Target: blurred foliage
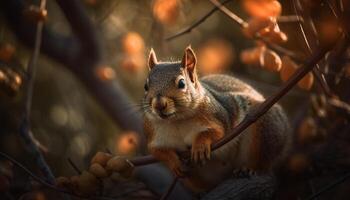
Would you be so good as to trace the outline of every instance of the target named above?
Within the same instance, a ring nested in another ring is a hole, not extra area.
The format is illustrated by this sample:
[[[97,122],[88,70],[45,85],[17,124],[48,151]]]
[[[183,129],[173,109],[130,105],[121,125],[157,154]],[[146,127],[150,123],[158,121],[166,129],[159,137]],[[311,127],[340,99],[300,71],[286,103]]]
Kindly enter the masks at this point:
[[[290,1],[273,1],[272,5],[264,3],[255,6],[254,1],[234,1],[226,6],[247,21],[250,26],[243,31],[228,18],[218,11],[200,25],[187,34],[167,42],[164,38],[168,37],[189,26],[196,20],[207,13],[213,6],[208,1],[186,0],[121,1],[117,0],[81,0],[103,39],[103,48],[106,54],[105,59],[107,64],[99,66],[95,72],[100,79],[106,81],[117,80],[135,101],[129,107],[136,107],[143,95],[143,85],[147,73],[146,60],[150,48],[154,48],[160,60],[178,60],[182,57],[184,48],[191,44],[197,53],[199,61],[199,73],[203,75],[215,73],[226,73],[235,75],[250,83],[266,96],[271,94],[300,66],[287,57],[280,57],[275,53],[249,38],[257,32],[280,42],[285,47],[297,53],[306,52],[301,34],[295,30],[299,25],[294,22],[277,24],[266,19],[266,16],[292,15],[294,12]],[[41,54],[38,66],[33,97],[33,105],[31,114],[32,130],[35,136],[48,150],[45,156],[55,175],[75,175],[66,158],[71,158],[79,166],[88,166],[91,157],[98,151],[111,150],[114,154],[135,155],[135,147],[138,143],[135,133],[125,130],[120,130],[87,92],[82,84],[69,71]],[[31,159],[21,153],[25,150],[16,136],[23,108],[21,84],[25,78],[25,71],[31,51],[17,41],[2,18],[0,24],[0,117],[1,149],[18,158],[33,169]],[[283,98],[281,103],[291,119],[298,119],[301,107],[309,106],[310,91],[306,91],[301,88],[315,92],[313,75],[309,74],[299,84],[300,88],[295,88]],[[298,143],[305,145],[315,141],[324,141],[326,134],[318,129],[320,122],[311,117],[316,112],[322,112],[322,105],[314,109],[304,109],[304,114],[299,127],[294,127]],[[45,18],[45,26],[59,33],[68,35],[71,31],[61,11],[54,1],[47,1],[47,13],[33,13],[36,9],[29,6],[35,1],[27,0],[28,8],[28,20]],[[316,25],[320,28],[320,40],[333,40],[336,36],[337,22],[327,17],[329,13],[319,12],[316,18],[323,22]],[[307,155],[297,152],[288,160],[290,171],[304,171],[311,161]],[[7,186],[4,176],[0,176],[1,182],[0,191]],[[350,77],[350,64],[343,68],[345,76]],[[32,199],[45,199],[40,192]],[[308,1],[304,2],[312,8],[317,6]]]
[[[162,39],[173,34],[187,26],[211,9],[212,5],[206,1],[168,1],[162,0],[146,1],[82,0],[89,14],[100,30],[104,40],[104,49],[107,55],[108,66],[100,66],[95,73],[103,80],[116,79],[122,84],[133,98],[136,104],[143,96],[143,83],[148,70],[145,63],[145,59],[150,48],[154,48],[161,60],[177,60],[181,58],[184,48],[190,44],[198,53],[199,63],[199,72],[203,74],[218,73],[231,73],[251,82],[267,95],[271,94],[281,83],[277,75],[251,67],[245,67],[237,58],[241,49],[254,45],[252,41],[244,38],[239,28],[219,12],[214,13],[208,20],[188,34],[168,42]],[[84,166],[90,156],[98,150],[103,150],[107,148],[113,151],[121,151],[119,147],[115,147],[119,140],[124,138],[118,135],[124,132],[118,129],[88,94],[85,89],[71,73],[41,55],[38,67],[33,97],[33,105],[31,118],[34,136],[48,149],[47,159],[55,174],[69,174],[73,171],[65,160],[70,156],[78,165]],[[15,38],[4,22],[2,22],[0,40],[3,44],[0,49],[0,57],[5,61],[13,59],[25,66],[28,61],[31,51],[20,44]],[[23,91],[19,91],[16,97],[1,96],[2,123],[11,131],[16,130],[22,107],[20,97]],[[70,30],[60,10],[54,1],[47,1],[48,18],[45,25],[62,34],[69,34]],[[306,95],[302,91],[296,90],[289,95],[286,110],[293,110],[293,104]],[[247,16],[242,9],[240,3],[234,2],[227,6],[239,14]],[[15,154],[21,152],[11,147],[13,137],[9,133],[8,140],[2,140],[7,150],[11,149]],[[32,1],[28,1],[28,7]],[[297,40],[290,43],[298,43]]]

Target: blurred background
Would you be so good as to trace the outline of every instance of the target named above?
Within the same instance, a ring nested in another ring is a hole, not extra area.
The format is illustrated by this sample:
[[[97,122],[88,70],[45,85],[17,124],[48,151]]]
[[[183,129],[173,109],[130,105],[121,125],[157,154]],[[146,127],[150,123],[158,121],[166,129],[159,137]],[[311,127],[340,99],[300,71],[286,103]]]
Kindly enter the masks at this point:
[[[142,116],[138,105],[144,94],[143,87],[148,71],[146,63],[149,51],[152,47],[161,61],[176,61],[181,59],[185,48],[190,44],[198,56],[198,71],[201,76],[217,73],[231,74],[249,83],[266,96],[273,94],[294,71],[287,69],[284,56],[275,51],[262,54],[256,52],[266,46],[249,35],[251,28],[242,32],[242,27],[219,11],[215,12],[188,33],[175,38],[168,39],[192,25],[214,8],[210,1],[198,0],[154,0],[150,1],[126,0],[79,0],[93,23],[101,41],[102,60],[93,72],[99,79],[125,91],[132,101],[124,109],[134,109],[134,116]],[[135,131],[120,128],[95,98],[79,78],[77,73],[43,53],[39,57],[36,69],[30,119],[33,136],[40,143],[39,147],[55,176],[68,176],[76,174],[66,159],[71,158],[80,168],[86,168],[92,156],[98,151],[110,151],[114,154],[133,156],[137,154],[140,139]],[[23,152],[29,151],[18,136],[24,105],[24,75],[33,50],[18,40],[7,18],[1,14],[0,23],[0,79],[3,74],[13,77],[0,91],[0,141],[1,151],[6,152],[21,161],[24,165],[37,172],[31,156]],[[330,117],[348,126],[348,114],[340,115],[337,110],[330,112],[325,104],[327,97],[313,75],[309,74],[308,80],[291,90],[280,102],[288,114],[296,140],[296,152],[287,163],[290,170],[301,174],[310,169],[312,159],[303,151],[313,145],[318,147],[326,143],[330,133]],[[272,41],[296,54],[308,57],[310,53],[304,39],[292,1],[280,1],[278,6],[272,5],[273,18],[272,27],[279,35],[280,42]],[[321,40],[332,40],[339,28],[332,12],[338,13],[337,1],[331,1],[327,4],[322,1],[306,1],[298,1],[313,19]],[[73,35],[72,30],[59,5],[54,1],[47,1],[47,17],[45,21],[45,27],[56,33],[65,36]],[[263,14],[248,5],[242,0],[226,3],[225,6],[253,26]],[[349,102],[349,94],[340,88],[346,88],[350,74],[350,65],[343,62],[344,69],[337,83],[330,89],[344,102]],[[295,196],[304,197],[309,195],[312,186],[306,186]],[[21,1],[25,8],[35,5],[39,5],[38,0]],[[329,72],[328,65],[322,65],[322,70]],[[300,62],[294,60],[291,65],[300,66]],[[81,62],[77,68],[84,69],[85,65]],[[24,176],[19,169],[16,176]],[[32,15],[28,13],[26,17],[31,20]],[[321,181],[314,187],[322,187]],[[347,152],[348,146],[340,152]]]

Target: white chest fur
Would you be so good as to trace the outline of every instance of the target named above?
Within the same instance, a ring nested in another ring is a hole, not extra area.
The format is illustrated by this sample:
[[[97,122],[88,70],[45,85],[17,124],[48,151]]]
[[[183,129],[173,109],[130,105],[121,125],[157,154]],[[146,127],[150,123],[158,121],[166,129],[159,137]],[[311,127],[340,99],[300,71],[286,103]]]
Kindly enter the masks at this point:
[[[154,132],[154,136],[152,142],[148,145],[152,148],[159,148],[163,147],[170,148],[175,148],[178,150],[186,150],[187,147],[192,145],[192,143],[196,136],[201,132],[207,130],[206,126],[198,122],[194,122],[190,120],[187,121],[177,122],[160,121],[153,124]]]

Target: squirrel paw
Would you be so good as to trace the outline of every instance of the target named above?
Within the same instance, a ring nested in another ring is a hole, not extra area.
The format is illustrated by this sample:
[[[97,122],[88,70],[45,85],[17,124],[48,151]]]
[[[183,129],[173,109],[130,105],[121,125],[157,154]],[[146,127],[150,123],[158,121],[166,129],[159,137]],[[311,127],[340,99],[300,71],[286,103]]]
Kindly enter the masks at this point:
[[[176,176],[180,177],[184,177],[184,170],[182,164],[180,160],[176,159],[177,160],[168,161],[167,164],[169,168],[174,174]]]
[[[233,177],[236,178],[248,178],[254,176],[258,175],[257,174],[257,172],[253,170],[246,168],[243,168],[239,169],[235,169],[233,172]]]
[[[211,145],[208,141],[208,143],[195,143],[192,145],[191,154],[191,160],[195,162],[196,163],[200,162],[201,164],[205,164],[206,160],[210,160],[211,150]]]

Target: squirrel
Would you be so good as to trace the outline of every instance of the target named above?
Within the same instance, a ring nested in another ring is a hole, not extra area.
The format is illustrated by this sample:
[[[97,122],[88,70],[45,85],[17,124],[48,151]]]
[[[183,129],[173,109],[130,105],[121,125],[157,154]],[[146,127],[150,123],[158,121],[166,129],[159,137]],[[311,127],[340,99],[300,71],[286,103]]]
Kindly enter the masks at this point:
[[[144,129],[147,139],[149,152],[165,164],[176,175],[182,177],[184,184],[194,192],[202,192],[210,189],[231,176],[236,170],[247,169],[255,173],[262,172],[270,173],[275,165],[284,158],[291,142],[291,137],[288,133],[289,127],[288,119],[280,106],[276,104],[266,113],[241,134],[215,151],[211,152],[211,145],[232,131],[235,126],[240,123],[250,110],[264,101],[264,97],[245,82],[228,75],[208,75],[199,79],[196,71],[197,65],[196,56],[190,45],[185,50],[182,60],[177,62],[158,62],[155,52],[151,49],[148,60],[149,74],[144,87],[145,93],[142,103],[144,115]],[[191,167],[185,172],[182,162],[177,152],[185,151],[191,150]]]

